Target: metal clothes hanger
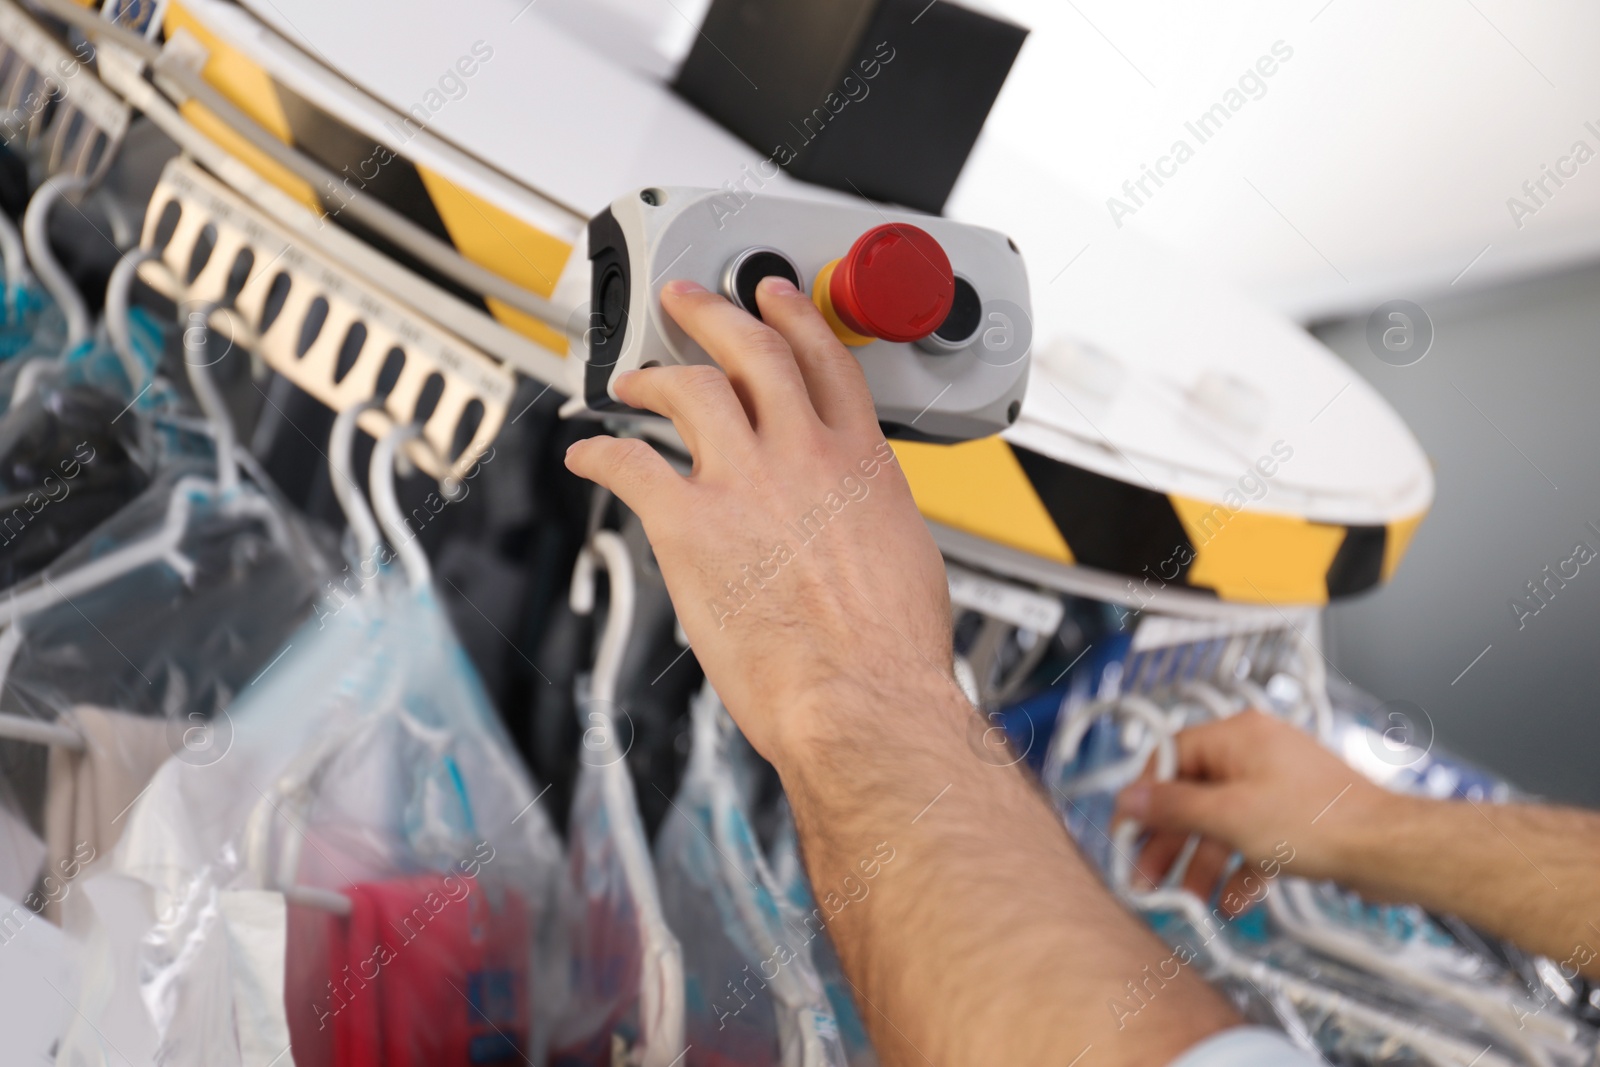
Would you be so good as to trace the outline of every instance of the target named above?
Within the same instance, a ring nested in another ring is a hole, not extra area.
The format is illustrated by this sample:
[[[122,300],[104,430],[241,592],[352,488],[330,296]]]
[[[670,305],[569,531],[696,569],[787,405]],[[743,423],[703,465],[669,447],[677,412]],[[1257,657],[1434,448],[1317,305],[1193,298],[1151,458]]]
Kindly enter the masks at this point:
[[[24,213],[22,235],[28,259],[39,281],[62,311],[66,321],[67,332],[62,354],[70,353],[90,338],[92,322],[86,302],[50,248],[48,237],[49,217],[55,206],[64,198],[81,195],[89,186],[87,179],[74,177],[51,177],[35,191]],[[18,393],[24,395],[19,380]]]
[[[191,386],[212,430],[216,446],[217,472],[215,481],[191,474],[176,480],[161,527],[151,535],[118,548],[54,578],[42,575],[13,587],[0,600],[0,690],[15,654],[20,648],[26,619],[151,564],[165,564],[187,583],[192,580],[196,565],[180,550],[196,503],[209,500],[231,515],[260,519],[278,544],[289,544],[288,528],[274,505],[259,493],[240,491],[238,452],[231,417],[202,356],[204,341],[191,330],[184,333],[185,361]],[[83,740],[65,726],[39,722],[22,716],[0,714],[0,736],[81,747]],[[221,309],[213,303],[202,303],[198,310],[205,322]]]
[[[373,511],[386,538],[397,556],[413,590],[420,591],[431,586],[431,566],[417,538],[407,523],[398,501],[395,478],[397,463],[401,461],[401,446],[419,447],[432,453],[432,460],[442,460],[427,440],[419,424],[398,424],[379,439],[374,449],[369,470],[369,487],[372,497]],[[459,499],[460,483],[448,475],[440,484],[446,499]]]
[[[149,261],[159,259],[159,253],[152,249],[136,247],[124,254],[113,270],[108,281],[105,301],[104,322],[108,341],[116,354],[135,392],[139,391],[139,383],[151,372],[135,347],[131,331],[130,304],[132,284],[138,277],[140,266]]]
[[[372,511],[354,479],[351,457],[355,436],[362,412],[381,406],[381,401],[375,399],[357,402],[338,413],[330,433],[328,454],[330,481],[336,499],[345,516],[361,559],[376,561],[382,550],[382,536]]]
[[[1514,1003],[1504,992],[1483,990],[1400,965],[1362,939],[1321,919],[1311,884],[1292,876],[1282,879],[1265,900],[1270,914],[1293,939],[1327,956],[1408,987],[1421,990],[1465,1008],[1504,1043],[1537,1067],[1551,1064],[1548,1052],[1522,1033],[1525,1024],[1538,1019],[1531,1029],[1544,1039],[1566,1044],[1576,1039],[1577,1024],[1535,1013],[1528,1003]],[[1421,1027],[1390,1013],[1356,1005],[1332,991],[1235,953],[1222,937],[1212,937],[1207,947],[1220,971],[1284,991],[1415,1043],[1440,1063],[1454,1063],[1467,1045],[1444,1033]],[[1157,781],[1171,781],[1176,775],[1175,733],[1186,723],[1182,716],[1166,714],[1144,697],[1125,695],[1114,701],[1086,706],[1064,724],[1064,751],[1076,751],[1093,720],[1109,712],[1117,717],[1131,713],[1152,734],[1126,758],[1071,783],[1073,794],[1112,787],[1146,764],[1153,749]],[[1198,931],[1210,931],[1212,922],[1205,902],[1180,886],[1200,839],[1191,834],[1159,887],[1142,893],[1131,886],[1141,825],[1127,819],[1113,830],[1109,880],[1117,893],[1141,911],[1180,911]],[[1170,695],[1192,701],[1210,717],[1226,717],[1251,706],[1272,714],[1276,709],[1258,685],[1242,685],[1235,665],[1260,657],[1261,648],[1241,645],[1236,637],[1220,658],[1210,681],[1194,679],[1176,686]],[[1288,717],[1303,729],[1314,729],[1318,723],[1331,720],[1331,708],[1320,709],[1309,684]],[[1315,650],[1302,635],[1295,648],[1303,669],[1311,663]]]
[[[28,266],[24,244],[21,233],[8,215],[0,211],[0,258],[3,262],[8,310],[12,315],[20,312],[22,295],[33,280]]]
[[[346,407],[336,418],[329,439],[328,463],[336,496],[364,558],[376,558],[383,545],[379,522],[395,544],[408,546],[399,552],[412,589],[426,587],[430,581],[428,563],[406,528],[395,499],[394,468],[400,446],[418,435],[415,427],[398,426],[377,442],[369,475],[378,515],[377,520],[353,479],[351,455],[359,417],[364,410],[382,401],[370,400]],[[256,806],[246,833],[246,853],[271,887],[282,893],[287,901],[346,918],[353,913],[353,903],[346,893],[296,883],[302,839],[299,835],[285,835],[276,858],[271,857],[271,817],[289,806],[302,815],[314,797],[314,788],[304,781],[291,798],[280,783],[272,788],[279,801]]]
[[[638,848],[621,847],[616,850],[640,913],[640,933],[644,954],[640,983],[641,1067],[666,1067],[683,1049],[685,995],[681,948],[666,926],[648,847],[641,838]],[[609,705],[615,701],[634,613],[636,590],[632,560],[622,535],[610,530],[597,530],[580,552],[574,570],[570,596],[571,609],[580,616],[592,615],[596,602],[596,569],[605,568],[609,582],[608,610],[591,678],[590,693],[592,702]],[[592,768],[600,777],[603,799],[613,827],[638,826],[637,803],[629,773],[622,758]],[[589,747],[618,751],[614,723],[591,712],[592,725],[585,723],[584,745],[589,745],[592,734],[600,742]],[[665,938],[655,936],[655,931],[667,931]]]

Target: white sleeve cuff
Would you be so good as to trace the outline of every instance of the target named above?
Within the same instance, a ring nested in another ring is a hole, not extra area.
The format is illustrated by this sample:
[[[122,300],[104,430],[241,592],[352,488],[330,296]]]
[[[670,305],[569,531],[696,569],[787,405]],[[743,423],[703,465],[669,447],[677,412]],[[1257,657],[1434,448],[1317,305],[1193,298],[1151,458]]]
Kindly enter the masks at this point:
[[[1189,1049],[1172,1062],[1171,1067],[1319,1067],[1322,1061],[1298,1048],[1281,1032],[1263,1027],[1240,1026],[1215,1034]]]

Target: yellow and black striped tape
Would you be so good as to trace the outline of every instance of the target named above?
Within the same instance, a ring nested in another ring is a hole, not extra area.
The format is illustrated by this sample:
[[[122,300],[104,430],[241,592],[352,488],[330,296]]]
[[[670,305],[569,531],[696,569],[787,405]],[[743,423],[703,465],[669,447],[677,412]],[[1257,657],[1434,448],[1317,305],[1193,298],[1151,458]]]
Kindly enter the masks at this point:
[[[1246,509],[1164,493],[1088,471],[993,437],[956,445],[895,441],[893,447],[922,512],[930,521],[1051,561],[1088,567],[1127,577],[1131,595],[1145,600],[1164,585],[1201,591],[1231,602],[1306,605],[1362,592],[1390,579],[1423,515],[1381,525],[1342,525]]]
[[[162,31],[168,38],[181,30],[193,35],[209,52],[201,77],[275,136],[337,175],[349,176],[361,195],[371,195],[451,246],[466,259],[531,292],[550,297],[572,251],[572,245],[457,185],[444,175],[378,143],[278,81],[245,53],[225,42],[176,1],[167,7]],[[349,192],[337,188],[319,190],[266,156],[209,110],[190,99],[179,108],[187,121],[289,195],[348,229],[435,284],[488,313],[504,325],[564,357],[568,346],[561,332],[500,301],[469,291],[360,225],[338,209]]]

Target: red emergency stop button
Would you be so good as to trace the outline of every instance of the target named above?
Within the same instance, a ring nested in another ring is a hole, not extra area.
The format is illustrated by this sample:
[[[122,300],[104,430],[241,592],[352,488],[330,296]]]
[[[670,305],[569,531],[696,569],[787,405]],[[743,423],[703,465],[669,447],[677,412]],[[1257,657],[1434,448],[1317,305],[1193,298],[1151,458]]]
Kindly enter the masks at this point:
[[[889,223],[873,228],[860,236],[845,255],[824,268],[812,293],[845,343],[864,344],[875,338],[902,343],[921,340],[939,327],[951,310],[956,284],[949,258],[934,237],[918,227],[903,223]]]

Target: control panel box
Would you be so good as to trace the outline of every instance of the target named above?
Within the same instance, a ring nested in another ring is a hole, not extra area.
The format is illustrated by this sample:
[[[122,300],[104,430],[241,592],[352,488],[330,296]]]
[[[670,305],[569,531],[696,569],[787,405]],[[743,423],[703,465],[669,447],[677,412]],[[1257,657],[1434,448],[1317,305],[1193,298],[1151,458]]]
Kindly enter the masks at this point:
[[[713,289],[759,318],[754,287],[766,275],[782,274],[813,299],[833,329],[861,362],[884,430],[892,436],[952,442],[991,435],[1011,425],[1019,415],[1029,372],[1032,334],[1027,275],[1021,254],[1003,233],[948,220],[888,209],[690,188],[648,188],[622,196],[588,224],[589,304],[575,319],[576,348],[586,355],[584,399],[595,410],[625,410],[612,391],[612,379],[622,372],[649,366],[714,362],[661,308],[660,291],[669,281],[686,278]]]

